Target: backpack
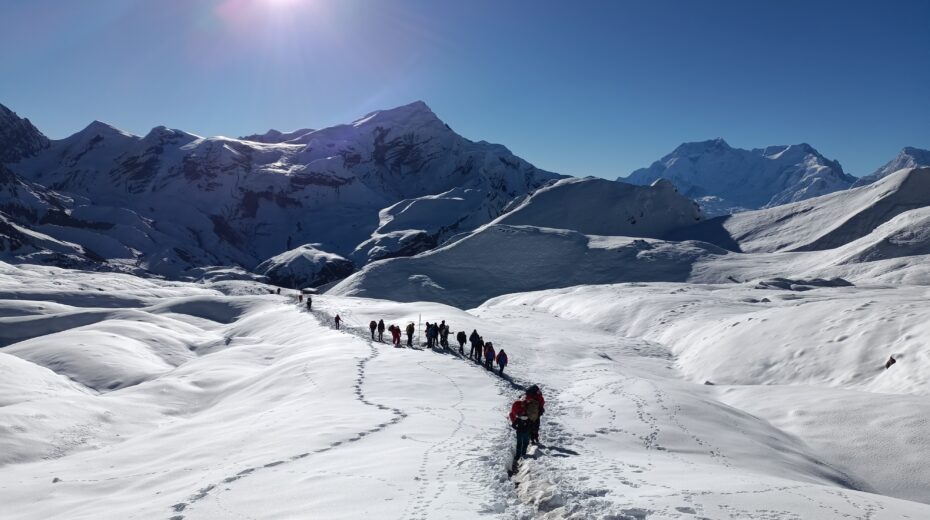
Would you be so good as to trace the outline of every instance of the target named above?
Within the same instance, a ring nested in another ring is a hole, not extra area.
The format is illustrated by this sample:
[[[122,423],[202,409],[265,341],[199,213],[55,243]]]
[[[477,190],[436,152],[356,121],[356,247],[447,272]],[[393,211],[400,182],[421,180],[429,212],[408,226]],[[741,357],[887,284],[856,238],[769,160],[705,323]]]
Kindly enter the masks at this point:
[[[525,412],[530,421],[536,421],[540,418],[539,407],[539,402],[535,400],[527,400],[525,407]]]

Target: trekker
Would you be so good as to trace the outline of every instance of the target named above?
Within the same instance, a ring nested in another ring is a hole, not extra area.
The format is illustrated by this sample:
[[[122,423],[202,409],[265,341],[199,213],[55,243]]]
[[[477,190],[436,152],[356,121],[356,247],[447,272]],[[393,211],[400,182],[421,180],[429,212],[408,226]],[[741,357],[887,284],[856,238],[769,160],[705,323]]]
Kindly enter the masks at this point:
[[[464,356],[464,345],[467,340],[467,334],[463,331],[459,331],[456,336],[456,339],[460,346],[460,350],[459,348],[460,355]]]
[[[427,347],[430,348],[432,347],[431,336],[431,324],[427,321],[424,330],[425,335],[427,340]]]
[[[495,351],[491,342],[486,343],[484,348],[485,364],[485,368],[488,370],[493,370],[493,364],[495,357]]]
[[[516,473],[518,461],[525,456],[529,445],[531,434],[531,428],[529,418],[526,411],[526,406],[528,402],[525,398],[521,398],[513,403],[509,416],[512,428],[516,431],[516,448],[510,474]]]
[[[383,319],[379,319],[377,326],[378,334],[378,340],[379,342],[383,342],[383,336],[385,329],[385,325],[383,321]]]
[[[477,348],[477,344],[479,337],[475,328],[473,331],[469,336],[469,341],[471,345],[471,348],[469,356],[470,360],[475,358],[475,352]]]
[[[540,416],[544,414],[545,400],[538,386],[534,384],[527,388],[526,393],[526,399],[528,402],[527,413],[530,423],[530,442],[535,445],[539,443]]]
[[[340,328],[340,324],[342,320],[340,316],[337,314],[334,319],[336,329],[338,329]]]
[[[413,344],[413,335],[415,331],[415,327],[413,323],[409,322],[406,328],[407,340],[407,346],[412,348]]]
[[[476,363],[480,364],[484,355],[485,349],[485,343],[483,337],[479,336],[476,344],[475,355],[475,359]]]
[[[499,375],[503,376],[503,372],[508,362],[508,356],[502,348],[497,354],[496,361],[499,367]]]
[[[312,310],[312,298],[309,294],[307,297],[307,307],[308,311]]]
[[[448,348],[448,327],[443,319],[439,326],[438,331],[441,338],[440,341],[440,345],[444,348]]]
[[[375,340],[375,331],[377,327],[377,322],[373,320],[371,320],[369,326],[371,334],[371,340]]]
[[[298,297],[298,303],[302,303],[303,301],[303,294],[299,294]]]
[[[393,325],[389,328],[392,335],[392,343],[394,347],[400,347],[401,337],[401,331],[400,327],[396,325]]]
[[[276,294],[279,295],[280,295],[281,291],[280,287],[276,289]]]

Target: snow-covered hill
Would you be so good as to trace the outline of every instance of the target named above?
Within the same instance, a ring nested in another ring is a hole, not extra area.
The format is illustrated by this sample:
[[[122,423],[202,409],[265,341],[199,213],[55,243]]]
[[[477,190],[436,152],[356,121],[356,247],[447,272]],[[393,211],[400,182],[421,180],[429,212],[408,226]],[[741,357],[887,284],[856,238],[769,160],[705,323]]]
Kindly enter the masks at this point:
[[[870,184],[882,179],[902,169],[925,167],[930,167],[930,151],[912,147],[904,147],[896,157],[871,174],[860,178],[854,183],[852,187],[858,187]]]
[[[804,201],[757,211],[751,211],[713,219],[673,233],[670,238],[684,238],[709,241],[730,249],[746,252],[806,251],[833,249],[860,239],[899,214],[912,210],[930,206],[930,168],[902,170],[875,183],[859,188],[843,191]]]
[[[855,178],[844,173],[839,163],[825,158],[808,144],[777,146],[748,150],[730,147],[722,138],[708,141],[685,143],[647,168],[640,169],[619,180],[636,184],[650,184],[659,179],[669,179],[685,196],[698,200],[708,215],[718,215],[799,201],[848,188],[855,182]]]
[[[108,262],[100,267],[179,277],[195,268],[211,265],[238,265],[251,270],[268,258],[311,242],[330,253],[348,255],[370,238],[379,224],[379,211],[404,200],[413,205],[451,190],[468,190],[469,205],[449,205],[438,215],[439,223],[402,231],[426,234],[430,245],[453,233],[467,232],[498,216],[511,201],[560,177],[537,169],[513,155],[503,146],[470,141],[456,134],[421,101],[404,107],[372,113],[350,124],[306,132],[281,144],[217,137],[207,138],[158,126],[141,138],[97,121],[66,139],[53,141],[41,150],[24,147],[32,156],[9,166],[19,177],[65,195],[73,201],[62,211],[94,225],[77,228],[59,223],[34,228],[32,222],[16,221],[16,225],[98,252]],[[20,135],[27,121],[0,121],[7,135]],[[418,252],[380,243],[380,248],[393,256]],[[14,250],[4,257],[15,261],[23,256]],[[16,145],[24,140],[17,138],[4,146]],[[261,139],[277,141],[270,133]]]

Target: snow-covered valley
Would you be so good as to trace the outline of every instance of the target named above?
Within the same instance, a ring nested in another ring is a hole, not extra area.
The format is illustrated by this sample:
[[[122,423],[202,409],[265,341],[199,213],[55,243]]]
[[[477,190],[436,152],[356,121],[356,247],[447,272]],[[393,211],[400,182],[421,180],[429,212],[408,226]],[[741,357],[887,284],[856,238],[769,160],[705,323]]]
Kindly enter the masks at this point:
[[[658,519],[718,518],[919,519],[929,515],[926,428],[927,359],[918,340],[926,335],[926,289],[918,287],[823,287],[801,293],[733,284],[656,283],[583,286],[501,296],[469,311],[434,303],[314,295],[312,313],[296,301],[296,294],[245,280],[194,284],[3,263],[0,278],[2,321],[0,436],[0,494],[4,518],[360,518],[567,518]],[[397,324],[445,319],[454,331],[475,329],[509,354],[508,377],[502,378],[451,351],[393,347],[370,339],[366,324],[374,318]],[[539,383],[547,398],[540,445],[511,480],[506,477],[514,443],[505,412],[528,383]],[[900,359],[889,371],[882,368],[889,354]],[[333,315],[343,318],[343,329],[333,329]]]

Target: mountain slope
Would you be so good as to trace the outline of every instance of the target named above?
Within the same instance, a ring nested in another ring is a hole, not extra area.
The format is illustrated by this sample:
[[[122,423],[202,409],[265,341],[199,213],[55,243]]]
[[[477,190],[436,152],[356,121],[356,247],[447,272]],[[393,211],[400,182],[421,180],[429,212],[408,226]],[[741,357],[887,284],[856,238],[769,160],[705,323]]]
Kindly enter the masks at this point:
[[[809,145],[772,146],[762,149],[745,150],[731,147],[721,138],[702,142],[685,143],[647,168],[636,170],[627,177],[618,179],[635,184],[650,184],[661,178],[671,180],[682,194],[701,203],[708,214],[725,214],[735,211],[768,207],[803,200],[848,188],[856,179],[844,173],[839,163],[825,158]]]

